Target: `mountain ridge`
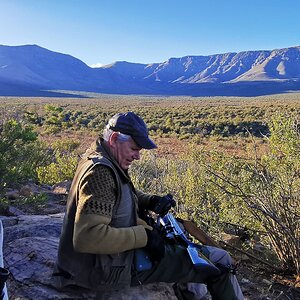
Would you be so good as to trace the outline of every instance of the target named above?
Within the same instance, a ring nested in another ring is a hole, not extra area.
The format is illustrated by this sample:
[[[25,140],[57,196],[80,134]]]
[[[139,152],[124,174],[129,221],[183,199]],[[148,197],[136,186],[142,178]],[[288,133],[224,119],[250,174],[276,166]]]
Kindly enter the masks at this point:
[[[250,91],[255,86],[259,87],[260,93],[265,94],[290,90],[300,90],[300,46],[269,50],[261,50],[223,53],[204,56],[190,55],[176,58],[172,57],[163,62],[147,64],[118,61],[111,64],[96,68],[90,67],[80,60],[70,55],[52,51],[37,45],[12,46],[0,45],[0,95],[16,94],[22,96],[22,90],[26,87],[27,95],[32,90],[36,94],[49,90],[68,90],[72,91],[120,94],[151,94],[174,95],[222,95],[239,94],[247,96],[254,95],[258,91]],[[10,83],[12,88],[7,87],[3,89],[6,83]]]

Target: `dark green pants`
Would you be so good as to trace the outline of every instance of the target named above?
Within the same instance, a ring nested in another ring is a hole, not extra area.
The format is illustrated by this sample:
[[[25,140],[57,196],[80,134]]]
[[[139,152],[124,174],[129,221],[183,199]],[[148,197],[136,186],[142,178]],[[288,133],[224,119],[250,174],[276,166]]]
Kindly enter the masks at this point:
[[[230,300],[243,299],[240,291],[236,292],[230,276],[234,276],[229,273],[224,273],[220,275],[212,277],[207,276],[207,272],[200,269],[195,269],[185,248],[175,245],[166,245],[165,257],[157,264],[156,264],[149,270],[138,272],[134,272],[132,279],[132,286],[156,282],[177,283],[176,288],[177,289],[176,294],[179,299],[194,299],[193,293],[190,293],[186,287],[188,283],[203,283],[207,284],[207,287],[214,300]],[[207,253],[212,262],[223,262],[228,263],[228,261],[223,261],[231,258],[226,251],[213,247],[206,247]],[[210,256],[214,259],[212,260]]]

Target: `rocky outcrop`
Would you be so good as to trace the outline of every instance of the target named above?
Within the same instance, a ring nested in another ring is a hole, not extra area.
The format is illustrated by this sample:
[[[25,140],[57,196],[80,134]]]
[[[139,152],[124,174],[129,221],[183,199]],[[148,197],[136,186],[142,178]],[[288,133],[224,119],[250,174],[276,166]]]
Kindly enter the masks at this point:
[[[10,270],[11,275],[7,283],[9,299],[31,299],[38,300],[87,299],[91,300],[96,299],[115,300],[146,299],[150,300],[155,299],[168,300],[176,299],[171,285],[167,284],[159,283],[136,287],[128,289],[98,294],[82,289],[76,289],[65,291],[60,291],[55,288],[55,277],[52,276],[53,268],[56,258],[59,238],[63,217],[63,213],[48,215],[23,215],[11,217],[3,217],[2,221],[4,229],[4,266]]]

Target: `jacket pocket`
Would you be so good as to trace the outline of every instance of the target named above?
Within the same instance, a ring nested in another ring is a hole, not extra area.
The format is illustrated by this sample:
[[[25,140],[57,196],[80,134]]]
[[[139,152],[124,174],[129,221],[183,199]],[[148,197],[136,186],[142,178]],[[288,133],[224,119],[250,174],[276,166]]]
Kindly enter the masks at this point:
[[[99,281],[98,284],[115,285],[130,285],[131,279],[131,268],[133,260],[133,251],[127,251],[122,253],[109,255],[97,255],[94,263],[94,272],[98,273],[97,277]]]
[[[124,272],[125,266],[111,266],[110,269],[110,271],[105,281],[108,284],[115,284],[119,283],[122,273]]]

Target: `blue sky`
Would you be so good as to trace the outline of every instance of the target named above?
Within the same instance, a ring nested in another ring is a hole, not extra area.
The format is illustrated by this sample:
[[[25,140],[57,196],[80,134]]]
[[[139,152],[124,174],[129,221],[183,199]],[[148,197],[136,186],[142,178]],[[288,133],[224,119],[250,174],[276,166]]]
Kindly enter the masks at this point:
[[[13,45],[36,44],[53,51],[69,54],[78,58],[89,65],[97,64],[107,64],[117,61],[126,61],[140,63],[162,62],[172,57],[180,57],[190,55],[204,55],[251,50],[269,50],[300,45],[300,0],[294,0],[226,0],[131,0],[0,0],[0,45]]]

